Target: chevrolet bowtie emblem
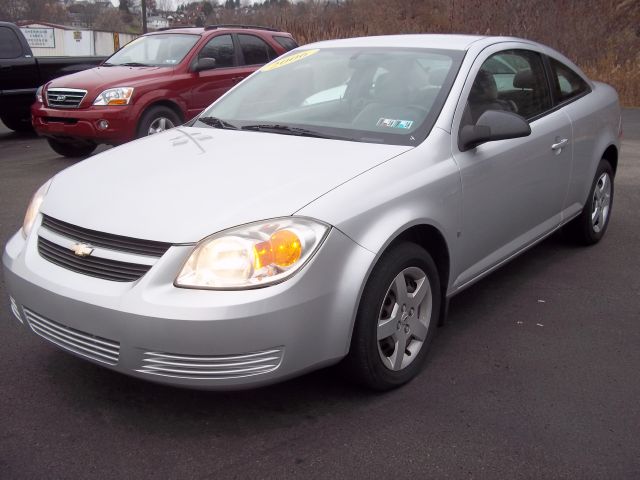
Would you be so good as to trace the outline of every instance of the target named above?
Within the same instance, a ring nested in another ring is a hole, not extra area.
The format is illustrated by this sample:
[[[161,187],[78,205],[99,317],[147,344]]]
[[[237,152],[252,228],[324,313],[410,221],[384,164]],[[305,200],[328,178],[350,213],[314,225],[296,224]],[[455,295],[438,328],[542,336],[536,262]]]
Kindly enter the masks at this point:
[[[77,243],[73,245],[72,244],[71,249],[75,255],[82,257],[90,256],[94,249],[83,243]]]

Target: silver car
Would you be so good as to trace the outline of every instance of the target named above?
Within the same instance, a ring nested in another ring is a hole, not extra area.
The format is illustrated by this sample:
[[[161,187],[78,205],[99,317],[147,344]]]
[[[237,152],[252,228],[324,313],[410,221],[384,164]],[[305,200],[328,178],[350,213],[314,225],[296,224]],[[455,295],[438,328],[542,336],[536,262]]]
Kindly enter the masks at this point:
[[[3,262],[13,313],[29,330],[62,349],[109,368],[144,379],[196,388],[229,389],[272,383],[341,361],[353,379],[377,390],[400,386],[418,374],[450,298],[561,227],[584,245],[601,240],[610,220],[621,131],[620,111],[616,91],[605,84],[589,80],[573,62],[548,47],[518,38],[436,35],[406,35],[330,41],[304,46],[266,65],[221,98],[190,124],[104,152],[59,173],[36,192],[21,228],[6,245]]]

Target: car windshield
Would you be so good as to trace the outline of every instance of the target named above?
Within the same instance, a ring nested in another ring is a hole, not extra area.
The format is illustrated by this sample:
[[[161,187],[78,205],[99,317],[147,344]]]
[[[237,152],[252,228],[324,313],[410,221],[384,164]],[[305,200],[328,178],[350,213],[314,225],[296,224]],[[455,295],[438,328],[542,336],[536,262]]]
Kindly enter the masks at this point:
[[[240,85],[204,111],[194,125],[218,128],[236,128],[262,132],[330,138],[364,142],[403,145],[416,145],[428,135],[443,105],[464,55],[461,51],[397,48],[329,48],[321,49],[297,50],[266,65]]]
[[[192,47],[193,47],[200,37],[198,35],[184,34],[159,34],[155,35],[143,36],[131,42],[118,51],[103,64],[106,66],[116,65],[135,66],[173,66],[180,63]]]

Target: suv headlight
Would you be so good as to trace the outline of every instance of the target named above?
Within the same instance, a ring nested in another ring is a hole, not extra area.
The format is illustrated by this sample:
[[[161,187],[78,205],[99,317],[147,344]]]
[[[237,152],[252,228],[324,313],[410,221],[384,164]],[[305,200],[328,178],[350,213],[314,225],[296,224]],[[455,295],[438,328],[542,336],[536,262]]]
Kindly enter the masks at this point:
[[[22,234],[25,239],[28,237],[30,233],[36,218],[40,210],[40,207],[48,191],[53,179],[50,179],[36,191],[31,200],[26,212],[23,223],[22,230]]]
[[[133,87],[117,87],[115,88],[107,89],[97,96],[92,105],[106,106],[109,105],[129,105],[134,89]]]
[[[37,88],[36,93],[36,98],[37,102],[41,103],[45,103],[43,101],[43,86],[41,86]]]
[[[306,218],[286,217],[244,225],[215,234],[199,242],[182,268],[174,283],[178,287],[230,290],[257,288],[281,282],[291,277],[307,263],[321,245],[329,231],[329,226]]]

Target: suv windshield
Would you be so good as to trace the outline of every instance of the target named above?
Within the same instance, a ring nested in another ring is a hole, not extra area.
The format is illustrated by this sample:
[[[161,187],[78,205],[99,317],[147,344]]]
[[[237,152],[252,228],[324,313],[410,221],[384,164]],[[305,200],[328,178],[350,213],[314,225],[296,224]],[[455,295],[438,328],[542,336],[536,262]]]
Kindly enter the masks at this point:
[[[295,51],[264,66],[249,79],[204,111],[195,124],[217,128],[237,128],[261,132],[320,137],[366,142],[402,145],[415,145],[426,138],[440,112],[465,52],[444,50],[396,48],[328,48]]]
[[[158,34],[156,35],[142,36],[131,42],[118,51],[103,64],[107,66],[112,65],[145,66],[171,66],[179,64],[200,37],[198,35],[184,34]]]

